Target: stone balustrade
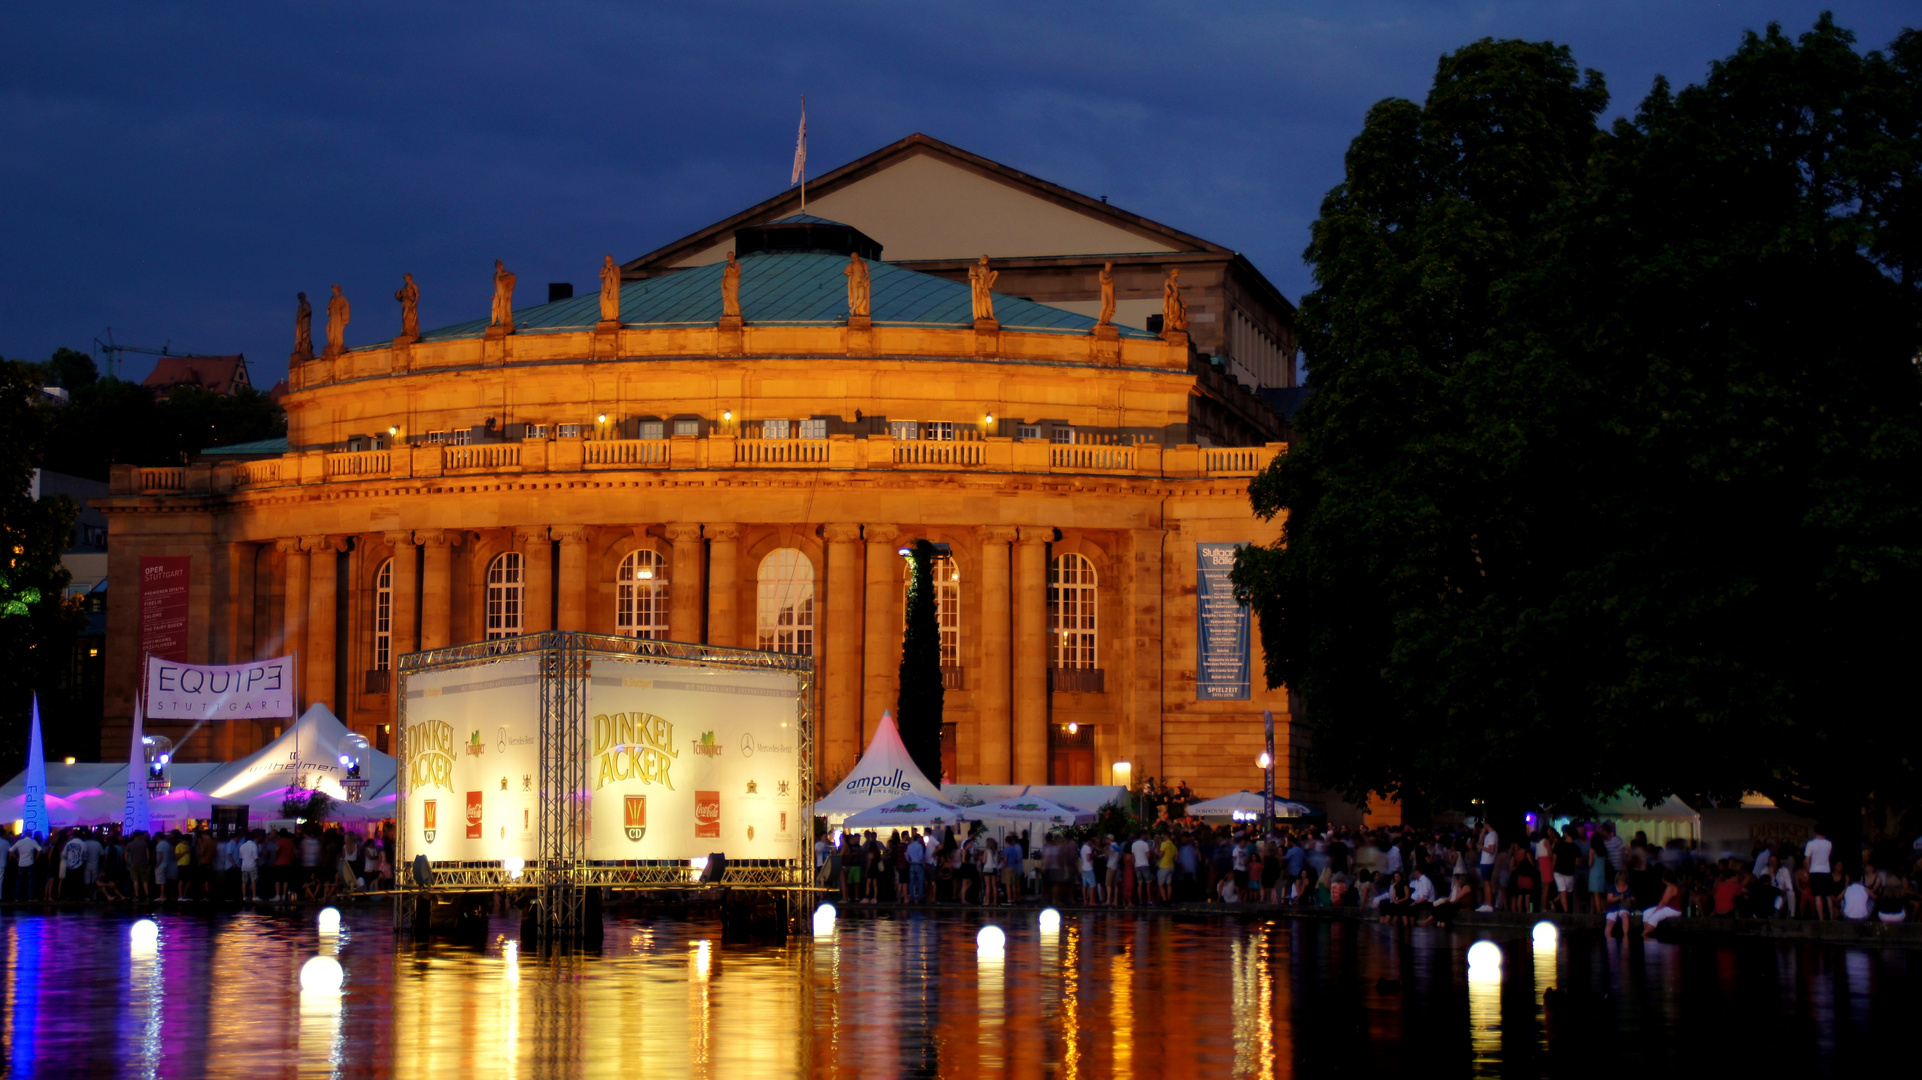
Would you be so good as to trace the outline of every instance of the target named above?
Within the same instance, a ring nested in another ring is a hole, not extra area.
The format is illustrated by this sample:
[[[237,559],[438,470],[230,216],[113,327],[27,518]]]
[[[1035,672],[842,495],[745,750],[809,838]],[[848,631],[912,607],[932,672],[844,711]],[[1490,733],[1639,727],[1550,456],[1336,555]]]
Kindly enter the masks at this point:
[[[114,466],[110,486],[111,495],[213,494],[297,485],[432,478],[441,476],[633,470],[876,469],[949,472],[980,471],[1052,475],[1092,475],[1172,479],[1247,478],[1257,474],[1286,449],[1286,444],[1231,448],[1142,444],[1059,444],[995,437],[979,440],[903,440],[882,436],[834,435],[824,439],[760,439],[720,434],[645,440],[548,439],[462,445],[433,444],[368,451],[290,453],[279,458],[236,462],[208,462],[182,467]]]

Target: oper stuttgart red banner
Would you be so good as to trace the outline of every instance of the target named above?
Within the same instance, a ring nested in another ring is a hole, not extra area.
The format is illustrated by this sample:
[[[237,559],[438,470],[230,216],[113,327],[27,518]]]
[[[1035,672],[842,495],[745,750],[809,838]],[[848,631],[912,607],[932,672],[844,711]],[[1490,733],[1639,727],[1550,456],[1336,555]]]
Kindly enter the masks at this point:
[[[188,619],[191,558],[185,556],[141,557],[139,598],[140,612],[140,647],[143,655],[177,661],[186,661],[188,649]]]

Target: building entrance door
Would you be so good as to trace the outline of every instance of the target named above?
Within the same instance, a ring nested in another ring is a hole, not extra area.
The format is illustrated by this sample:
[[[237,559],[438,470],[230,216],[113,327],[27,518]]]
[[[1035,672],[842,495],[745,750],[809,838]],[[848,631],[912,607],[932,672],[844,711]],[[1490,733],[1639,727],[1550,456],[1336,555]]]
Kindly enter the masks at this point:
[[[1050,728],[1049,768],[1049,783],[1056,785],[1092,785],[1096,783],[1094,741],[1090,727],[1081,726],[1077,732],[1071,734],[1065,725],[1055,725]]]

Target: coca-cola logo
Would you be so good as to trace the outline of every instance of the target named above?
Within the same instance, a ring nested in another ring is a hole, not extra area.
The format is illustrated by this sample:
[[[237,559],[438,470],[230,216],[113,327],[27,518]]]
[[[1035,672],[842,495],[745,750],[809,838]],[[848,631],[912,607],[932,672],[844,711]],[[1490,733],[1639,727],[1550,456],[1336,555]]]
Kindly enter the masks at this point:
[[[720,834],[720,793],[716,791],[696,791],[695,796],[696,838],[718,838]]]

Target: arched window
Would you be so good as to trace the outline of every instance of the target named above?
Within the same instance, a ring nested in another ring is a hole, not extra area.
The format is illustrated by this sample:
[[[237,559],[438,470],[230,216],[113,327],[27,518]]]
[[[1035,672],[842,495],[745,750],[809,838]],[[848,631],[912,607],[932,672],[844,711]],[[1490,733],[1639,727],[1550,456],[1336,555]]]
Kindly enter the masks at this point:
[[[393,562],[391,558],[382,563],[377,572],[375,586],[373,670],[390,671],[392,664]]]
[[[757,591],[757,629],[758,647],[763,650],[812,655],[814,628],[814,569],[809,560],[798,550],[783,547],[772,552],[759,564]]]
[[[1092,669],[1097,667],[1096,654],[1097,633],[1096,610],[1097,581],[1094,566],[1086,557],[1075,553],[1063,553],[1055,559],[1051,568],[1049,602],[1054,667],[1075,669]]]
[[[959,667],[959,592],[960,580],[957,568],[951,556],[936,556],[932,570],[937,617],[940,639],[940,662],[943,667]],[[907,609],[907,590],[912,578],[913,564],[904,558],[903,601],[904,631]]]
[[[668,632],[668,605],[669,593],[665,562],[657,552],[642,549],[631,552],[620,563],[617,578],[616,634],[651,639],[666,639]]]
[[[515,636],[522,634],[523,614],[523,559],[519,552],[506,552],[496,557],[489,565],[486,582],[485,613],[485,640],[491,640]]]

